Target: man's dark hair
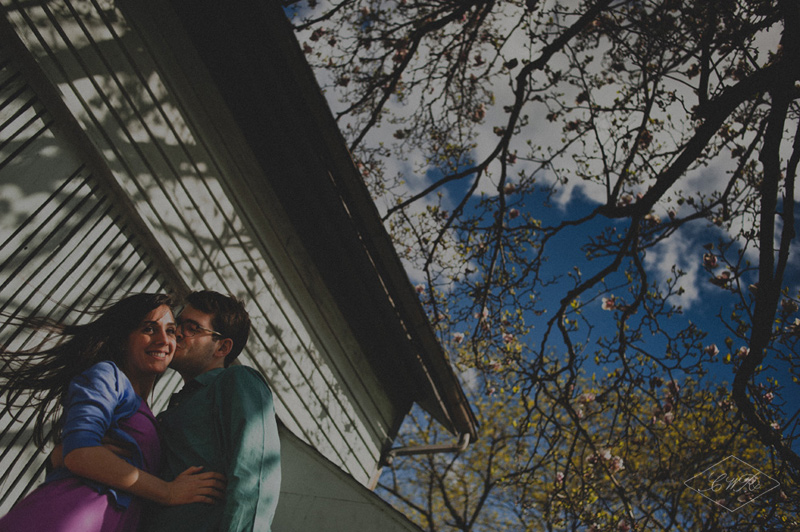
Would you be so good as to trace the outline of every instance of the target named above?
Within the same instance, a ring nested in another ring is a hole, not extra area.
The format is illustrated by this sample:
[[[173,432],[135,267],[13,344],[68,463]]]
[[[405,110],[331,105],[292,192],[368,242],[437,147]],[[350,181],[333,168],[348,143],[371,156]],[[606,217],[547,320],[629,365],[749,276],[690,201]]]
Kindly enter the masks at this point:
[[[212,315],[212,328],[226,338],[230,338],[233,342],[233,346],[224,363],[226,368],[238,357],[248,340],[250,328],[250,320],[249,315],[241,301],[232,296],[225,295],[212,291],[204,290],[191,293],[186,298],[186,302],[199,311]]]

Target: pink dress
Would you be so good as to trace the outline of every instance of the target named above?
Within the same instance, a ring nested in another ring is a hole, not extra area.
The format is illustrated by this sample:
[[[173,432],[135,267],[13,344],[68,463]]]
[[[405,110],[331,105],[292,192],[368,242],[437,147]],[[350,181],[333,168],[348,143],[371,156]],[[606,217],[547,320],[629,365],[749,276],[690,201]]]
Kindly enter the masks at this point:
[[[134,496],[127,509],[118,506],[110,494],[100,493],[76,476],[54,480],[41,485],[14,506],[10,512],[0,520],[0,532],[26,532],[37,531],[60,532],[109,532],[116,531],[135,532],[138,528],[143,502]],[[142,453],[145,471],[156,474],[160,466],[161,454],[155,418],[143,400],[138,409],[131,417],[119,421],[119,427],[137,442]]]

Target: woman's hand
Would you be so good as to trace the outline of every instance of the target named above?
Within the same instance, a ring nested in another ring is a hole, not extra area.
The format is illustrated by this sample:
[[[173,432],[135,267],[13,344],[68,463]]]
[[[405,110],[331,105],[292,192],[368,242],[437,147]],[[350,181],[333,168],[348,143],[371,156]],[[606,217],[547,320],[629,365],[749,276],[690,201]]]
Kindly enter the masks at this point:
[[[162,503],[169,506],[191,503],[204,503],[211,504],[223,499],[225,494],[226,480],[223,474],[215,472],[202,472],[203,466],[194,466],[185,470],[172,481],[167,483],[168,487],[168,496]]]

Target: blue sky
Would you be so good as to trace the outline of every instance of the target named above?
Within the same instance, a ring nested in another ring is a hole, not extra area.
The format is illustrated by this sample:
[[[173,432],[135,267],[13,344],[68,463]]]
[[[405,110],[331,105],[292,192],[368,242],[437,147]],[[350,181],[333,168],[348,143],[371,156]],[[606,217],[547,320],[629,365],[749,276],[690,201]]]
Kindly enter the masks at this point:
[[[725,346],[725,338],[731,334],[720,325],[718,314],[728,315],[733,301],[731,294],[711,284],[707,279],[711,276],[702,267],[703,245],[718,240],[722,230],[705,221],[695,221],[675,234],[659,247],[648,251],[646,264],[652,279],[665,278],[669,273],[669,267],[675,263],[687,273],[682,283],[685,293],[675,304],[682,305],[685,313],[672,319],[673,323],[664,325],[678,330],[691,321],[709,333],[703,345],[716,344],[720,351],[717,363],[709,366],[708,381],[730,383],[733,378],[732,366],[721,362],[729,350]],[[592,210],[604,197],[604,190],[599,186],[581,182],[573,177],[550,208],[543,208],[540,198],[533,197],[526,199],[520,210],[547,225],[555,225],[563,219],[573,219]],[[565,272],[578,265],[587,277],[603,265],[599,263],[588,263],[580,246],[597,226],[571,229],[549,244],[548,269],[555,273]],[[493,128],[504,123],[506,116],[502,109],[502,102],[508,102],[510,88],[505,80],[499,80],[492,88],[498,103],[487,108],[485,120],[477,126],[481,136],[473,157],[479,161],[497,143]],[[434,169],[420,170],[419,161],[426,160],[422,154],[409,154],[409,160],[387,160],[386,176],[402,171],[409,194],[421,190],[440,174]],[[561,124],[548,122],[541,110],[531,112],[530,125],[522,131],[512,149],[524,154],[524,141],[542,142],[562,136]],[[730,160],[721,159],[716,166],[699,170],[682,181],[683,186],[707,193],[725,178]],[[614,313],[602,310],[599,297],[586,312],[596,324],[602,325],[595,333],[613,333]],[[388,119],[370,134],[369,142],[392,145],[395,127]],[[540,293],[543,308],[555,309],[566,291],[563,285]],[[791,294],[796,294],[800,284],[800,266],[796,252],[786,279]],[[535,324],[529,340],[538,343],[545,322],[553,313],[540,316],[526,316],[526,322]],[[452,208],[467,185],[460,183],[445,191],[444,208]],[[780,382],[787,387],[782,398],[790,405],[800,403],[800,387],[790,382]],[[401,116],[415,103],[392,101],[390,110]],[[342,105],[336,90],[330,89],[325,93],[334,112]],[[407,264],[409,275],[415,284],[424,280],[414,265]],[[379,210],[385,213],[386,205],[394,198],[376,198]],[[764,50],[774,47],[775,35],[765,35]],[[496,193],[496,185],[488,183],[481,189],[488,194]],[[659,205],[654,213],[666,218],[666,205]],[[325,72],[316,71],[322,86],[336,84],[326,83]],[[786,368],[776,368],[774,373],[784,379]],[[629,297],[624,288],[615,292],[614,296]],[[731,347],[737,350],[743,342],[737,339]],[[553,176],[543,175],[538,178],[545,182]],[[655,350],[664,342],[655,338],[649,342],[660,342]],[[598,223],[613,223],[598,217]],[[562,163],[569,164],[569,158],[565,157]],[[523,58],[525,51],[521,48],[519,52]],[[587,371],[601,368],[586,367]],[[424,203],[416,208],[424,209]]]
[[[708,282],[711,275],[701,267],[705,244],[716,241],[721,234],[718,228],[706,220],[699,220],[672,238],[681,238],[689,252],[679,258],[682,268],[688,268],[693,262],[698,268],[697,274],[682,284],[687,292],[683,302],[679,297],[673,303],[683,306],[683,313],[672,318],[671,323],[661,323],[665,329],[679,330],[691,322],[707,333],[702,345],[715,344],[719,350],[715,363],[705,365],[708,372],[704,382],[726,385],[729,390],[734,377],[734,366],[724,362],[725,354],[747,345],[722,326],[718,314],[728,318],[734,301],[734,295]],[[587,278],[608,263],[602,260],[588,262],[580,246],[600,227],[596,226],[572,228],[550,244],[548,270],[555,275],[579,266]],[[596,208],[596,204],[578,192],[563,208],[554,206],[547,208],[541,206],[541,198],[529,200],[525,206],[531,214],[542,221],[543,225],[554,225],[565,219],[576,219]],[[800,402],[800,386],[793,384],[787,374],[787,368],[777,365],[772,371],[768,370],[755,382],[762,383],[768,375],[778,379],[785,388],[778,400],[786,403],[791,414]],[[599,297],[586,312],[596,329],[593,336],[614,334],[615,321],[613,312],[602,310]],[[565,286],[560,284],[542,293],[543,307],[555,309],[566,292]],[[535,325],[530,340],[538,343],[545,323],[552,314],[539,316],[528,315],[525,321]],[[798,275],[797,266],[795,262],[786,278],[789,286],[796,294]],[[593,372],[605,374],[606,368],[594,366],[590,356],[583,368],[589,376]],[[665,344],[661,338],[655,337],[644,341],[656,351]],[[624,288],[613,292],[615,296],[631,299]],[[598,224],[605,223],[611,227],[616,222],[603,218],[598,218]],[[729,337],[734,338],[732,350],[727,349],[725,341]],[[648,273],[654,281],[659,273],[650,267]],[[628,222],[624,220],[616,223],[625,228]],[[800,451],[800,441],[794,447]],[[800,219],[799,208],[796,217]]]

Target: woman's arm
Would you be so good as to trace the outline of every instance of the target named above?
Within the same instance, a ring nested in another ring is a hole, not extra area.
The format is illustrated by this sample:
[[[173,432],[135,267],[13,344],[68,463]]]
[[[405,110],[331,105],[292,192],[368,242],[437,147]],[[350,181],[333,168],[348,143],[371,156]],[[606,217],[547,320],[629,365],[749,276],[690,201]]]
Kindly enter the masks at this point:
[[[171,482],[166,482],[133,466],[103,446],[77,448],[68,453],[64,460],[65,465],[72,473],[167,506],[197,502],[213,503],[224,497],[225,486],[224,475],[214,472],[201,472],[203,467],[190,467]]]
[[[204,472],[198,467],[189,468],[171,482],[166,482],[151,474],[145,472],[116,455],[110,450],[102,446],[103,440],[114,419],[120,416],[131,415],[138,408],[140,403],[127,378],[114,363],[106,361],[96,364],[73,379],[69,386],[64,408],[63,446],[64,464],[72,473],[116,489],[165,505],[172,505],[196,502],[215,502],[226,487],[221,473]]]

